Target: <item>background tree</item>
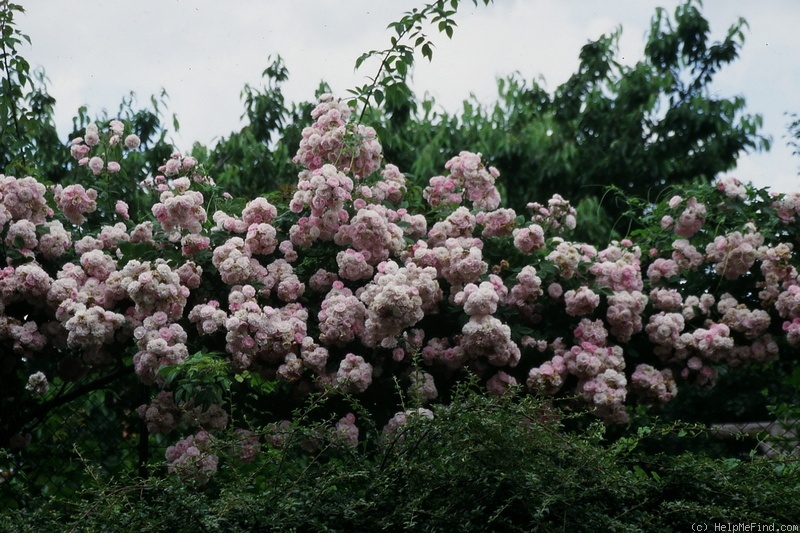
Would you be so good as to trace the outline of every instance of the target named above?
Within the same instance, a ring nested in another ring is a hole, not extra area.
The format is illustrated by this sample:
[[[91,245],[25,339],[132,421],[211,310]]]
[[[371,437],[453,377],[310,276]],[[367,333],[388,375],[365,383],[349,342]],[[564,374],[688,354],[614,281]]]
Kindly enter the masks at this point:
[[[248,122],[241,130],[221,139],[210,149],[197,143],[193,147],[192,153],[208,170],[222,187],[235,196],[243,196],[265,193],[289,186],[296,182],[298,168],[291,160],[299,144],[303,125],[311,122],[310,114],[314,103],[287,104],[281,85],[288,79],[289,72],[281,57],[277,56],[263,72],[264,85],[259,89],[246,84],[241,93],[245,108],[242,118]],[[331,91],[325,83],[321,82],[316,95]]]
[[[14,15],[25,11],[20,5],[2,1],[0,5],[0,98],[0,173],[23,176],[36,173],[46,179],[53,179],[58,173],[55,169],[62,167],[68,158],[58,137],[53,116],[55,100],[47,91],[47,79],[43,70],[31,71],[29,63],[18,52],[19,46],[26,42],[30,43],[29,37],[21,32],[14,24]]]
[[[744,41],[745,20],[740,20],[730,27],[723,41],[710,41],[708,21],[701,14],[699,2],[691,0],[677,8],[672,19],[660,7],[653,18],[642,61],[628,67],[617,61],[620,30],[588,43],[581,50],[578,71],[551,94],[537,81],[528,82],[516,74],[498,81],[498,100],[488,107],[469,100],[458,113],[434,112],[435,102],[429,100],[404,106],[387,99],[383,123],[386,155],[422,180],[440,173],[444,162],[459,150],[468,149],[486,154],[489,162],[500,170],[508,205],[519,210],[529,201],[542,201],[559,192],[577,204],[582,200],[584,214],[596,210],[606,188],[613,185],[627,195],[653,199],[669,186],[694,180],[710,181],[716,174],[732,169],[742,151],[769,149],[769,139],[759,134],[762,117],[745,113],[745,101],[742,97],[720,98],[711,91],[714,75],[737,58]],[[602,205],[614,221],[625,209],[606,200]],[[407,146],[428,146],[420,152],[408,151]]]
[[[288,70],[279,55],[261,75],[267,84],[259,90],[247,84],[241,94],[246,108],[242,118],[248,121],[242,130],[220,140],[211,150],[196,143],[192,154],[214,172],[217,182],[234,195],[262,194],[283,188],[290,189],[295,183],[299,167],[290,161],[300,142],[302,129],[310,122],[310,113],[316,103],[307,102],[287,105],[280,85],[288,79]],[[357,120],[374,124],[385,146],[391,146],[387,154],[401,153],[412,159],[418,148],[413,143],[417,138],[413,114],[419,106],[406,81],[414,63],[417,49],[428,60],[432,60],[434,43],[425,32],[428,24],[434,25],[438,31],[452,37],[456,23],[454,19],[461,0],[436,0],[419,9],[415,8],[387,27],[394,31],[388,48],[364,53],[356,61],[357,69],[372,59],[378,61],[377,72],[369,78],[371,82],[351,90],[351,105],[360,109]],[[321,81],[315,96],[330,92],[330,86]],[[481,0],[486,6],[492,0]],[[410,162],[403,170],[411,169]],[[471,0],[475,6],[479,0]]]
[[[64,139],[60,138],[55,124],[54,113],[56,101],[47,90],[48,79],[43,68],[31,70],[29,63],[20,53],[19,46],[24,42],[30,43],[30,38],[16,27],[14,17],[18,13],[24,13],[24,7],[2,0],[0,4],[0,107],[0,173],[20,177],[32,175],[47,183],[60,183],[73,170],[76,163],[70,156]],[[129,130],[141,138],[142,151],[125,160],[121,171],[124,175],[138,176],[140,180],[157,171],[173,150],[168,138],[167,115],[167,92],[162,90],[161,94],[150,97],[150,107],[139,107],[134,92],[124,96],[112,118],[107,110],[102,110],[97,116],[91,117],[86,106],[79,107],[73,119],[68,141],[78,136],[90,122],[106,124],[113,118],[126,122]],[[176,131],[180,128],[177,118],[172,114],[172,128]],[[120,191],[123,197],[130,198],[134,191]]]
[[[787,126],[787,131],[788,135],[786,143],[793,151],[793,155],[800,156],[800,116],[795,113],[787,113],[787,116],[792,120]],[[798,172],[800,175],[800,167]]]
[[[385,157],[422,185],[443,172],[444,162],[464,149],[481,153],[501,172],[500,184],[507,206],[522,212],[529,201],[545,201],[558,192],[577,205],[583,224],[578,237],[591,241],[623,236],[628,227],[618,219],[627,210],[624,194],[653,200],[672,184],[710,181],[719,173],[734,168],[739,155],[745,151],[769,149],[770,140],[759,133],[762,117],[746,113],[743,97],[722,98],[712,92],[713,76],[736,59],[744,40],[745,20],[733,24],[722,41],[711,41],[708,21],[702,16],[700,1],[690,0],[676,9],[672,18],[660,7],[653,17],[642,60],[628,67],[618,60],[621,29],[589,42],[581,49],[578,71],[550,93],[539,79],[529,81],[516,74],[498,80],[498,98],[491,106],[467,99],[458,112],[440,110],[433,98],[415,96],[409,85],[415,50],[432,59],[434,44],[424,31],[429,20],[440,32],[453,36],[456,7],[445,1],[432,2],[423,10],[413,10],[388,27],[394,31],[389,49],[366,52],[355,62],[358,68],[372,58],[381,60],[371,82],[352,90],[359,120],[374,126],[383,145]],[[259,89],[247,85],[242,92],[248,124],[210,149],[196,145],[194,155],[212,169],[218,182],[234,195],[260,194],[293,186],[298,168],[290,162],[312,105],[308,103],[288,105],[281,87],[289,72],[279,56],[264,72],[265,85]],[[616,188],[622,195],[607,196],[609,187]],[[318,94],[329,89],[322,83]]]

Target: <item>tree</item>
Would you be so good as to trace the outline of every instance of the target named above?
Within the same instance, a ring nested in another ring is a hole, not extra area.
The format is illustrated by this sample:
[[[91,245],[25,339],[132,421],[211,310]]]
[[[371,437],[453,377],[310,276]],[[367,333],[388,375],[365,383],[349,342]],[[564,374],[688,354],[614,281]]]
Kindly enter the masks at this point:
[[[387,158],[398,161],[423,181],[439,172],[445,160],[464,148],[487,154],[489,163],[500,169],[502,186],[506,189],[509,206],[521,211],[529,201],[541,201],[556,193],[566,194],[574,202],[602,196],[606,187],[615,186],[626,195],[655,199],[669,186],[698,179],[706,182],[734,166],[742,151],[769,149],[769,139],[759,134],[761,116],[746,114],[743,97],[719,98],[710,91],[714,75],[736,59],[744,40],[745,20],[736,21],[721,42],[710,41],[708,21],[701,15],[699,2],[691,0],[676,9],[673,20],[660,7],[653,18],[642,60],[630,67],[617,61],[620,30],[588,43],[581,49],[579,70],[551,94],[537,81],[527,82],[516,74],[498,81],[498,101],[489,107],[467,100],[459,113],[433,112],[434,102],[425,101],[410,108],[421,111],[399,121],[390,109],[382,121]],[[607,201],[602,205],[614,219],[625,209]],[[407,146],[435,147],[435,151],[409,152]]]
[[[243,196],[265,193],[289,186],[296,181],[298,167],[290,161],[300,141],[302,125],[310,122],[310,113],[313,105],[309,103],[287,104],[281,85],[288,79],[289,71],[281,57],[277,56],[262,73],[266,85],[259,89],[246,84],[241,93],[245,108],[242,118],[249,121],[241,130],[221,139],[210,149],[198,144],[193,147],[193,155],[207,167],[221,187],[235,196]],[[317,95],[330,90],[323,81],[318,88]]]
[[[57,167],[62,167],[67,160],[63,147],[58,138],[53,117],[55,100],[47,91],[45,73],[41,70],[31,71],[29,63],[18,52],[18,47],[25,41],[30,43],[30,38],[13,25],[15,13],[24,13],[23,7],[4,0],[0,4],[0,99],[0,174],[13,174],[26,175],[39,172],[46,180],[54,177],[52,171]]]

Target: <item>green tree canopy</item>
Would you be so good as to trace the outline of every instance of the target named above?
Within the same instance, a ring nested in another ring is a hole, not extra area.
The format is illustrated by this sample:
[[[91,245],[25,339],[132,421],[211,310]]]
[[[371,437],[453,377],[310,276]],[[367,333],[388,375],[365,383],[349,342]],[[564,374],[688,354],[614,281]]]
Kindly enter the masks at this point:
[[[676,8],[673,19],[660,7],[653,17],[642,60],[629,67],[618,61],[618,45],[621,29],[586,44],[581,50],[578,71],[550,94],[538,81],[526,81],[517,73],[498,81],[498,100],[488,107],[467,100],[459,113],[435,112],[435,101],[425,100],[419,104],[388,101],[380,112],[386,155],[422,180],[441,172],[443,163],[460,149],[483,152],[500,171],[509,206],[519,210],[531,201],[543,201],[558,192],[574,202],[599,196],[611,185],[632,196],[655,198],[670,185],[697,180],[710,181],[718,173],[732,169],[742,151],[769,149],[769,139],[759,133],[762,117],[746,113],[743,97],[720,98],[712,89],[713,76],[736,59],[744,40],[745,21],[740,19],[730,27],[723,41],[711,41],[709,23],[701,14],[699,2],[690,1]],[[607,203],[603,206],[615,217],[625,208]],[[429,146],[428,150],[410,151],[410,147]]]

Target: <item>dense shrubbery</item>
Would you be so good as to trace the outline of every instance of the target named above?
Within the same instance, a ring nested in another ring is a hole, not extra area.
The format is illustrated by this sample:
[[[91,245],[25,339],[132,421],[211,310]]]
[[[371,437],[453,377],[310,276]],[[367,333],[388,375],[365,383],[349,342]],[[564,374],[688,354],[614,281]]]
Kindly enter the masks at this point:
[[[558,411],[529,397],[494,398],[461,390],[451,404],[434,408],[434,420],[424,416],[409,416],[407,424],[390,438],[372,429],[358,447],[349,446],[347,433],[329,434],[326,426],[305,423],[285,426],[280,449],[269,446],[245,465],[232,456],[242,453],[243,447],[212,444],[222,458],[218,475],[206,484],[183,483],[173,477],[98,482],[75,502],[46,501],[37,511],[14,514],[6,527],[14,531],[225,531],[543,531],[582,530],[627,531],[685,530],[695,523],[797,523],[796,501],[800,493],[800,472],[795,464],[757,459],[752,461],[714,460],[695,455],[661,456],[640,455],[636,446],[667,433],[685,433],[688,440],[697,428],[652,426],[611,446],[603,443],[603,426],[595,424],[578,434],[565,431]]]

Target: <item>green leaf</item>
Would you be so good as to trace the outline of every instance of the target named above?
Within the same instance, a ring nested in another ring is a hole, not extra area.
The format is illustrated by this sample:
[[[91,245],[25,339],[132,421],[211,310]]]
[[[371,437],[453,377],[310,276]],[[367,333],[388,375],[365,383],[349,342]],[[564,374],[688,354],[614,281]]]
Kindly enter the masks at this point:
[[[424,44],[421,49],[423,57],[427,58],[430,61],[432,61],[433,50],[432,49],[431,42],[429,41]]]

